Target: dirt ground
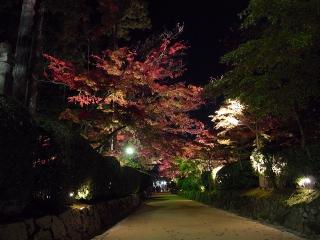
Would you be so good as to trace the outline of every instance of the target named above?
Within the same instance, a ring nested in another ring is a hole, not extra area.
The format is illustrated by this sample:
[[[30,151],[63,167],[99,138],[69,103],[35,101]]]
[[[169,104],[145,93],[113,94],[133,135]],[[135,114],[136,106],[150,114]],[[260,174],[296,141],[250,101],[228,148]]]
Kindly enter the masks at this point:
[[[210,240],[214,239],[225,240],[298,240],[302,238],[287,231],[281,228],[274,228],[246,218],[193,201],[168,193],[156,193],[140,206],[138,210],[108,230],[100,235],[93,237],[92,240],[126,240],[130,239],[147,240],[188,240],[205,239]]]

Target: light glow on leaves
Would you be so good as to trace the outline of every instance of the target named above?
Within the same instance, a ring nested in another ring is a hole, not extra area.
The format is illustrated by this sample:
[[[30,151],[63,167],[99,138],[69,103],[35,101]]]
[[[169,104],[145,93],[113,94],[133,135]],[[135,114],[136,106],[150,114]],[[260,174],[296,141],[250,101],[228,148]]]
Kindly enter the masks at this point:
[[[228,130],[232,129],[240,124],[241,124],[241,120],[243,117],[243,112],[245,108],[246,107],[242,105],[239,100],[235,100],[227,99],[226,104],[221,106],[219,110],[215,112],[217,114],[215,115],[211,115],[208,117],[212,118],[212,122],[216,123],[215,128],[218,129],[223,129],[220,133],[220,135],[224,135]]]
[[[154,159],[156,155],[159,160],[172,158],[180,154],[182,141],[169,140],[168,134],[201,134],[204,129],[204,124],[196,119],[190,119],[188,112],[197,109],[204,103],[201,94],[203,88],[190,85],[188,86],[180,82],[168,84],[167,79],[178,77],[186,70],[183,66],[181,59],[183,51],[189,48],[181,42],[165,40],[159,46],[155,46],[144,58],[138,57],[138,52],[125,47],[114,51],[106,50],[99,56],[91,56],[96,61],[91,71],[75,69],[73,65],[47,55],[43,55],[51,61],[48,67],[53,81],[63,83],[78,91],[78,95],[70,97],[69,102],[77,103],[80,107],[89,109],[92,113],[92,119],[86,119],[86,122],[81,121],[76,111],[66,111],[63,115],[65,119],[74,120],[78,123],[86,125],[87,138],[93,137],[95,141],[100,142],[114,130],[122,126],[128,126],[121,130],[122,137],[118,138],[119,146],[126,140],[133,138],[137,140],[137,157],[147,159]],[[121,156],[121,151],[106,149],[105,154],[116,156]],[[134,136],[129,136],[131,131],[135,131]]]

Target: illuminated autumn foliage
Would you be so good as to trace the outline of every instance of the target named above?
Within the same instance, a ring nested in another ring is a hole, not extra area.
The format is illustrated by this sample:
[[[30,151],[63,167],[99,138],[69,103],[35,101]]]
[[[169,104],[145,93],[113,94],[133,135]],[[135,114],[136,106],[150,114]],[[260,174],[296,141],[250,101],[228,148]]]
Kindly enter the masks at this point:
[[[149,50],[148,54],[141,56],[138,50],[134,50],[124,47],[114,51],[108,50],[102,52],[101,56],[92,56],[91,69],[85,70],[76,68],[72,63],[68,63],[48,55],[44,55],[50,62],[46,76],[51,77],[54,81],[68,85],[70,89],[77,90],[78,94],[69,98],[69,102],[79,104],[80,108],[67,109],[60,117],[84,125],[84,134],[92,143],[94,147],[103,148],[106,153],[120,156],[121,148],[107,148],[113,135],[123,134],[117,139],[120,147],[133,139],[140,149],[138,158],[152,159],[152,155],[160,159],[164,156],[175,155],[177,151],[168,152],[175,148],[176,134],[183,135],[189,134],[194,135],[200,134],[205,129],[201,122],[188,116],[189,111],[198,109],[204,103],[201,94],[202,88],[191,85],[187,86],[183,83],[173,81],[186,70],[181,59],[188,47],[182,42],[176,42],[168,37]],[[163,151],[163,146],[167,147],[167,151]]]

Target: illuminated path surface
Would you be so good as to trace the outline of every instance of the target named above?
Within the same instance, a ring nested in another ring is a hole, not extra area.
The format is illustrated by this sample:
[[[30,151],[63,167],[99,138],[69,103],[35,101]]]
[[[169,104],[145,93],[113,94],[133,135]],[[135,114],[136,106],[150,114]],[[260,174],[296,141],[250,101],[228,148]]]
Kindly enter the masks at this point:
[[[138,210],[102,234],[94,237],[93,240],[126,240],[130,239],[143,240],[190,240],[203,239],[210,240],[214,239],[229,240],[294,240],[303,239],[282,229],[279,230],[231,213],[211,207],[167,193],[159,193],[154,195],[140,206]]]

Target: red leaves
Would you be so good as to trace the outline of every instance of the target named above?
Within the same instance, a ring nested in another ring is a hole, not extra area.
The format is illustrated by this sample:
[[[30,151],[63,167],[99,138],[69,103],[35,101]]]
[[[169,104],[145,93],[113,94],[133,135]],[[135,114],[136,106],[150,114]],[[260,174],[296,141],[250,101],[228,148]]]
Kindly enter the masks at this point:
[[[69,97],[68,100],[70,102],[78,102],[82,108],[85,105],[95,104],[99,104],[103,99],[104,98],[96,97],[97,96],[84,95],[81,93],[80,92],[77,96]]]
[[[183,51],[189,48],[181,42],[174,43],[165,39],[158,47],[154,47],[143,59],[138,58],[138,53],[127,48],[120,48],[115,51],[107,50],[103,52],[101,56],[92,56],[95,62],[90,70],[82,71],[75,69],[73,65],[47,55],[44,56],[50,60],[49,69],[54,82],[62,82],[79,91],[78,95],[69,97],[69,102],[78,103],[81,107],[90,106],[91,111],[81,111],[76,114],[68,110],[61,116],[79,123],[85,120],[90,120],[90,127],[105,135],[113,129],[122,126],[130,126],[130,129],[137,133],[135,137],[146,147],[140,149],[140,155],[148,159],[153,154],[169,159],[175,156],[182,148],[181,141],[167,145],[168,133],[181,134],[199,134],[205,129],[201,122],[188,116],[189,111],[197,109],[204,103],[201,94],[202,88],[191,85],[187,87],[181,82],[170,85],[161,82],[168,78],[174,78],[182,74],[185,70],[182,64]],[[125,141],[123,129],[117,141]],[[108,121],[109,117],[103,117],[104,114],[112,114],[112,122]],[[90,135],[96,136],[89,128]],[[159,143],[160,136],[164,140]],[[92,111],[100,113],[95,115]],[[148,129],[147,133],[143,129]]]

